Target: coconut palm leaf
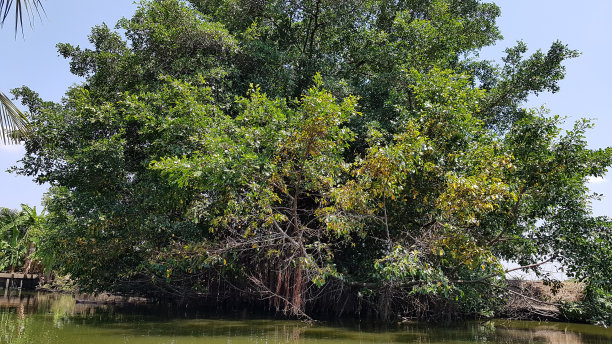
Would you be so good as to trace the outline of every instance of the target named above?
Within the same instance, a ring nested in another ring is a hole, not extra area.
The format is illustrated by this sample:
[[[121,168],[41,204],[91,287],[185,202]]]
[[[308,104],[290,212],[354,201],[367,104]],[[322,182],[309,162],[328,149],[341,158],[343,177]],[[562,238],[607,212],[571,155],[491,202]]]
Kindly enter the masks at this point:
[[[18,143],[25,136],[26,136],[30,129],[28,120],[25,114],[20,111],[3,92],[0,91],[0,137],[4,144],[11,143]]]
[[[9,142],[16,143],[20,141],[20,138],[27,134],[29,127],[27,118],[10,100],[5,94],[0,91],[0,136],[4,145]],[[42,0],[0,0],[0,25],[4,25],[12,8],[15,10],[15,35],[20,27],[23,32],[23,23],[24,11],[29,22],[31,23],[35,16],[45,12],[42,4]]]
[[[15,12],[15,35],[20,27],[23,32],[23,17],[25,12],[27,20],[31,23],[37,13],[40,17],[41,11],[44,13],[44,9],[41,0],[0,0],[0,24],[3,25],[9,15],[12,7],[14,6]]]

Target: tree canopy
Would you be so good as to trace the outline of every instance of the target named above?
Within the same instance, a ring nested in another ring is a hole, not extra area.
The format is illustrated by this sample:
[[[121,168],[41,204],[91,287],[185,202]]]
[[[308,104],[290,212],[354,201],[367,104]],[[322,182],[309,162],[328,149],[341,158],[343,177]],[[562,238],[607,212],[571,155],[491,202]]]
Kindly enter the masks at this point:
[[[84,288],[167,297],[227,300],[266,304],[270,309],[301,317],[368,313],[384,319],[399,314],[434,318],[442,307],[448,316],[493,314],[506,285],[503,261],[513,261],[538,273],[543,262],[556,262],[566,269],[568,276],[583,280],[607,292],[612,284],[612,239],[609,219],[591,215],[590,202],[594,197],[585,185],[589,177],[603,175],[612,162],[612,149],[589,149],[583,133],[592,125],[585,119],[566,132],[560,128],[564,120],[541,109],[524,109],[529,94],[558,90],[565,71],[562,62],[579,54],[560,42],[527,57],[525,43],[507,49],[501,65],[478,59],[478,51],[501,37],[494,20],[500,15],[497,5],[475,0],[363,0],[351,2],[331,0],[260,1],[244,0],[143,1],[133,17],[119,20],[116,32],[104,25],[94,27],[89,37],[92,47],[84,49],[66,43],[58,44],[59,53],[70,60],[70,71],[86,81],[69,89],[61,103],[45,102],[26,86],[13,91],[29,109],[33,132],[25,143],[27,152],[16,171],[52,185],[46,204],[48,233],[39,248]]]

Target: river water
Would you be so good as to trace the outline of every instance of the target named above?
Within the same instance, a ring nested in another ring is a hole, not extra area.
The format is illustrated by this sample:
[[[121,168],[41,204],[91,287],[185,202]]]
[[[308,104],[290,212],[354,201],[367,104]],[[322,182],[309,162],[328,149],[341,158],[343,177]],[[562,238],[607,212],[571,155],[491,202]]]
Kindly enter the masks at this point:
[[[0,297],[0,343],[57,344],[120,343],[141,344],[157,343],[172,344],[210,343],[262,343],[345,344],[368,343],[471,343],[508,344],[531,343],[594,344],[612,343],[612,329],[580,324],[526,322],[498,320],[481,322],[469,322],[447,326],[435,326],[420,324],[377,325],[370,323],[331,324],[327,323],[307,324],[302,322],[259,319],[247,314],[238,314],[230,318],[192,312],[185,314],[169,308],[150,305],[116,304],[91,304],[71,295],[37,293]]]

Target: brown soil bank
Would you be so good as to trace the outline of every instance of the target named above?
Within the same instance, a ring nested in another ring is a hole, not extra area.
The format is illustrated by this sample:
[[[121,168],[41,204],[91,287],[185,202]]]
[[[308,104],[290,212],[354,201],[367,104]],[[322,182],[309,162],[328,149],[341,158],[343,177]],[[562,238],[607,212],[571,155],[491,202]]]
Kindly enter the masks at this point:
[[[565,302],[576,302],[581,300],[583,292],[584,285],[578,282],[565,281],[555,286],[547,285],[541,281],[530,281],[512,280],[508,282],[510,294],[510,298],[507,304],[502,309],[500,314],[503,318],[522,320],[562,320],[563,318],[559,308],[560,303]]]

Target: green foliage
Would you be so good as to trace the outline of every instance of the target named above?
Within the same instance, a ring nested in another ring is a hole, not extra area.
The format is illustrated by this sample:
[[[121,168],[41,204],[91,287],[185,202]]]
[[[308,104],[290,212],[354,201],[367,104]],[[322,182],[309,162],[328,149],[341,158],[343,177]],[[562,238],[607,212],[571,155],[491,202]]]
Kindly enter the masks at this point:
[[[562,132],[560,118],[521,107],[529,94],[557,90],[564,71],[561,62],[578,54],[557,42],[546,55],[539,51],[527,58],[524,44],[509,49],[504,67],[468,58],[500,37],[494,22],[500,11],[495,5],[476,1],[276,1],[192,0],[190,6],[178,0],[143,2],[133,18],[119,21],[124,36],[103,26],[92,29],[90,50],[60,43],[60,54],[70,59],[71,72],[86,77],[84,84],[70,88],[61,104],[45,102],[26,87],[13,92],[29,107],[33,130],[17,172],[51,184],[45,235],[37,250],[78,281],[81,288],[161,296],[194,297],[244,290],[269,301],[269,307],[289,315],[307,317],[319,300],[367,300],[375,314],[434,315],[436,309],[422,313],[410,305],[415,300],[454,309],[457,315],[491,316],[500,305],[506,277],[502,261],[515,261],[539,273],[539,262],[552,261],[562,264],[573,278],[610,283],[610,220],[591,216],[586,178],[603,175],[612,162],[612,149],[589,150],[583,136],[590,123],[579,121],[573,130]]]
[[[589,322],[601,326],[612,326],[612,294],[610,291],[608,286],[597,285],[596,283],[589,283],[585,289],[582,300],[578,302],[567,302],[562,304],[561,309],[562,314],[570,321],[579,322]]]
[[[36,208],[29,207],[28,205],[22,204],[21,211],[12,210],[5,208],[0,208],[0,271],[23,271],[28,269],[31,264],[27,264],[28,261],[35,257],[34,246],[41,241],[44,236],[44,218],[36,212]]]
[[[202,20],[201,15],[180,1],[158,2],[147,2],[134,14],[133,18],[120,20],[117,24],[117,29],[125,30],[125,39],[104,24],[93,28],[88,38],[94,49],[82,49],[66,43],[57,44],[59,53],[64,57],[70,59],[70,71],[75,75],[85,77],[92,96],[98,101],[103,102],[112,100],[124,91],[128,92],[155,89],[166,75],[193,81],[201,75],[206,76],[207,81],[215,90],[215,94],[220,100],[227,101],[224,97],[226,88],[231,86],[225,76],[232,73],[232,67],[229,59],[239,51],[235,38],[229,34],[222,25]]]

